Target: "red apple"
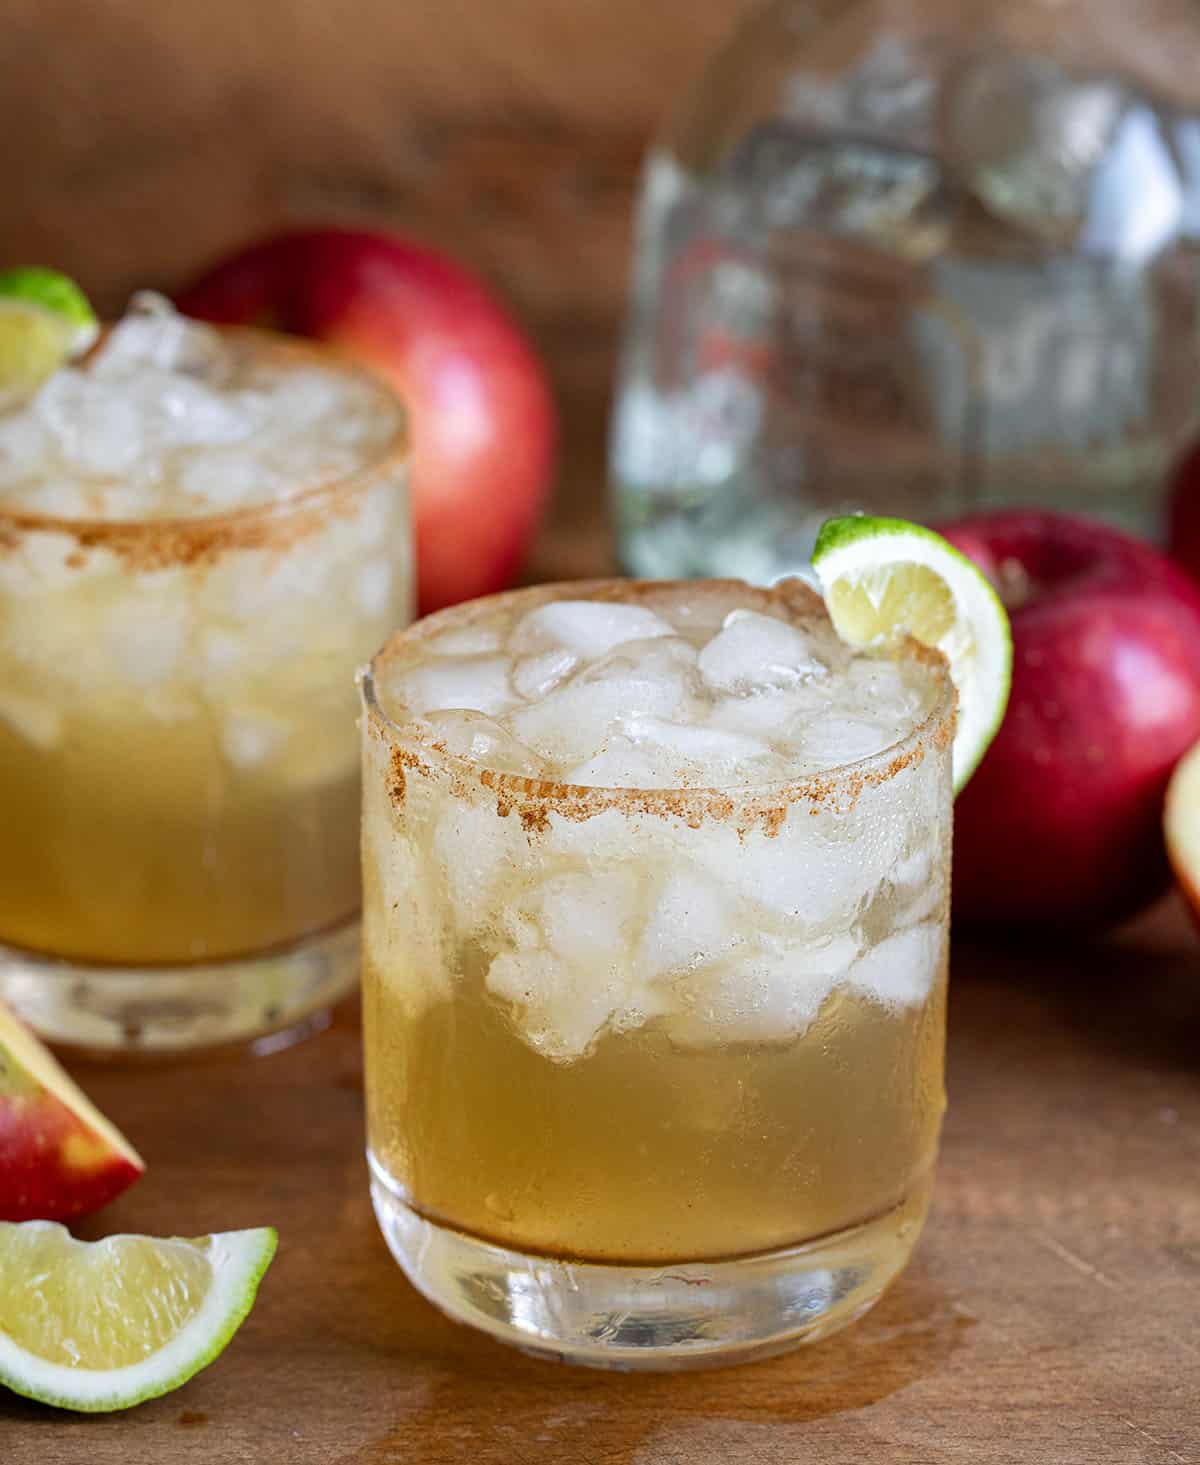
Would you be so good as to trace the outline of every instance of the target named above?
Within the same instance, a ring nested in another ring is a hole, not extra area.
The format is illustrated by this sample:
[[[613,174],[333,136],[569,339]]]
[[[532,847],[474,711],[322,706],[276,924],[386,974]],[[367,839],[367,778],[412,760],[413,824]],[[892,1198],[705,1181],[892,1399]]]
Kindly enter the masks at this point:
[[[0,1221],[64,1220],[100,1208],[135,1181],[146,1168],[139,1156],[110,1122],[104,1118],[41,1043],[0,1004]]]
[[[1168,493],[1168,509],[1169,515],[1168,539],[1171,555],[1200,583],[1200,441],[1181,459],[1172,477]]]
[[[514,577],[541,515],[552,476],[556,432],[554,408],[545,374],[530,344],[509,315],[476,277],[451,260],[402,238],[381,233],[326,228],[286,233],[243,250],[179,293],[177,303],[186,313],[220,323],[256,323],[319,339],[344,350],[384,373],[405,400],[411,413],[413,504],[420,612],[501,589]]]
[[[1170,883],[1161,824],[1165,788],[1177,760],[1200,736],[1200,589],[1157,550],[1125,534],[1087,519],[1030,511],[974,515],[941,531],[988,574],[1009,606],[1014,640],[1013,683],[1007,716],[985,758],[955,805],[954,906],[956,916],[969,921],[1104,925],[1116,922],[1153,900]]]

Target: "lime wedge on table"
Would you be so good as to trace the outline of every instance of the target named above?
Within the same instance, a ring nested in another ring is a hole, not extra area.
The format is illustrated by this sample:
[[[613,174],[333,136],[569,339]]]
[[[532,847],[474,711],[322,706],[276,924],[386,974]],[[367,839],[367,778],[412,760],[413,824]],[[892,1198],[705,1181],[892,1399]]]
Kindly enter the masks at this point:
[[[94,1243],[78,1242],[57,1222],[0,1223],[0,1385],[40,1402],[85,1412],[117,1411],[173,1390],[218,1356],[251,1309],[260,1280],[274,1253],[277,1234],[269,1228],[229,1232],[191,1240],[116,1235]]]
[[[24,267],[0,272],[0,398],[12,398],[30,393],[51,373],[87,349],[98,335],[98,321],[84,293],[66,276],[42,267]]]
[[[843,639],[856,646],[881,644],[904,632],[945,654],[959,697],[958,726],[953,749],[953,774],[956,793],[966,784],[1000,726],[1008,702],[1012,663],[1012,640],[1007,614],[993,587],[973,563],[935,532],[903,520],[854,516],[828,520],[820,530],[812,559],[834,626]]]

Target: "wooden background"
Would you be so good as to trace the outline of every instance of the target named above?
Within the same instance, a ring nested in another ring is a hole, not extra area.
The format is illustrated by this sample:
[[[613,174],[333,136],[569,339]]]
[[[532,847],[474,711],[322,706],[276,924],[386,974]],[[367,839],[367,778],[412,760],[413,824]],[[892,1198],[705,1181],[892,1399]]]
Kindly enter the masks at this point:
[[[169,289],[221,253],[268,229],[299,222],[382,223],[449,250],[483,273],[507,297],[544,351],[564,416],[564,465],[551,545],[556,569],[569,568],[571,529],[583,507],[599,516],[607,393],[626,278],[631,206],[641,154],[652,132],[747,6],[747,0],[33,0],[7,0],[2,10],[6,79],[0,91],[0,138],[6,206],[0,226],[0,263],[52,263],[78,277],[104,310],[112,312],[140,285]]]
[[[743,9],[746,0],[500,0],[114,0],[8,0],[4,7],[5,85],[0,101],[0,138],[6,139],[4,254],[57,260],[113,306],[138,283],[170,284],[230,244],[285,221],[333,219],[387,223],[453,249],[502,286],[534,326],[553,330],[566,320],[607,326],[623,289],[630,187],[648,134]]]

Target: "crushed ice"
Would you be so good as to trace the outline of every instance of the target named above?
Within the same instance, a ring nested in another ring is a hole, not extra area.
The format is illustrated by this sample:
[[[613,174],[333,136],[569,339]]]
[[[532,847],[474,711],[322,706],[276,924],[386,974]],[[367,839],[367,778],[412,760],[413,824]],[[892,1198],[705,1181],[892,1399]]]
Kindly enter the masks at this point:
[[[375,389],[353,374],[293,364],[280,368],[233,345],[214,327],[182,316],[161,296],[141,291],[85,364],[55,371],[30,400],[0,416],[0,501],[10,507],[68,517],[131,519],[209,514],[279,498],[329,477],[352,471],[377,450],[396,427]]]

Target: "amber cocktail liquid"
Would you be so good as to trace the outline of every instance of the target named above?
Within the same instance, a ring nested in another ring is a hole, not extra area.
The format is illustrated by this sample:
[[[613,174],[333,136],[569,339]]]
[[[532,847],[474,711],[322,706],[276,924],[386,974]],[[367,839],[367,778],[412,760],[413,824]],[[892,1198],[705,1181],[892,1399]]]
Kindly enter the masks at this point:
[[[416,1285],[446,1311],[514,1343],[576,1361],[619,1367],[676,1367],[755,1356],[826,1334],[864,1312],[906,1263],[924,1219],[941,1123],[953,697],[941,660],[910,646],[892,656],[853,654],[837,640],[815,595],[794,582],[768,592],[731,582],[650,585],[625,582],[521,591],[436,616],[389,642],[364,681],[364,966],[369,1148],[374,1203],[388,1243]]]
[[[29,401],[0,415],[0,992],[48,1037],[93,1048],[159,1050],[261,1037],[305,1023],[353,984],[357,974],[359,776],[353,672],[410,606],[409,538],[400,407],[382,385],[316,348],[253,332],[216,332],[150,298],[119,322],[87,366],[59,371]]]

